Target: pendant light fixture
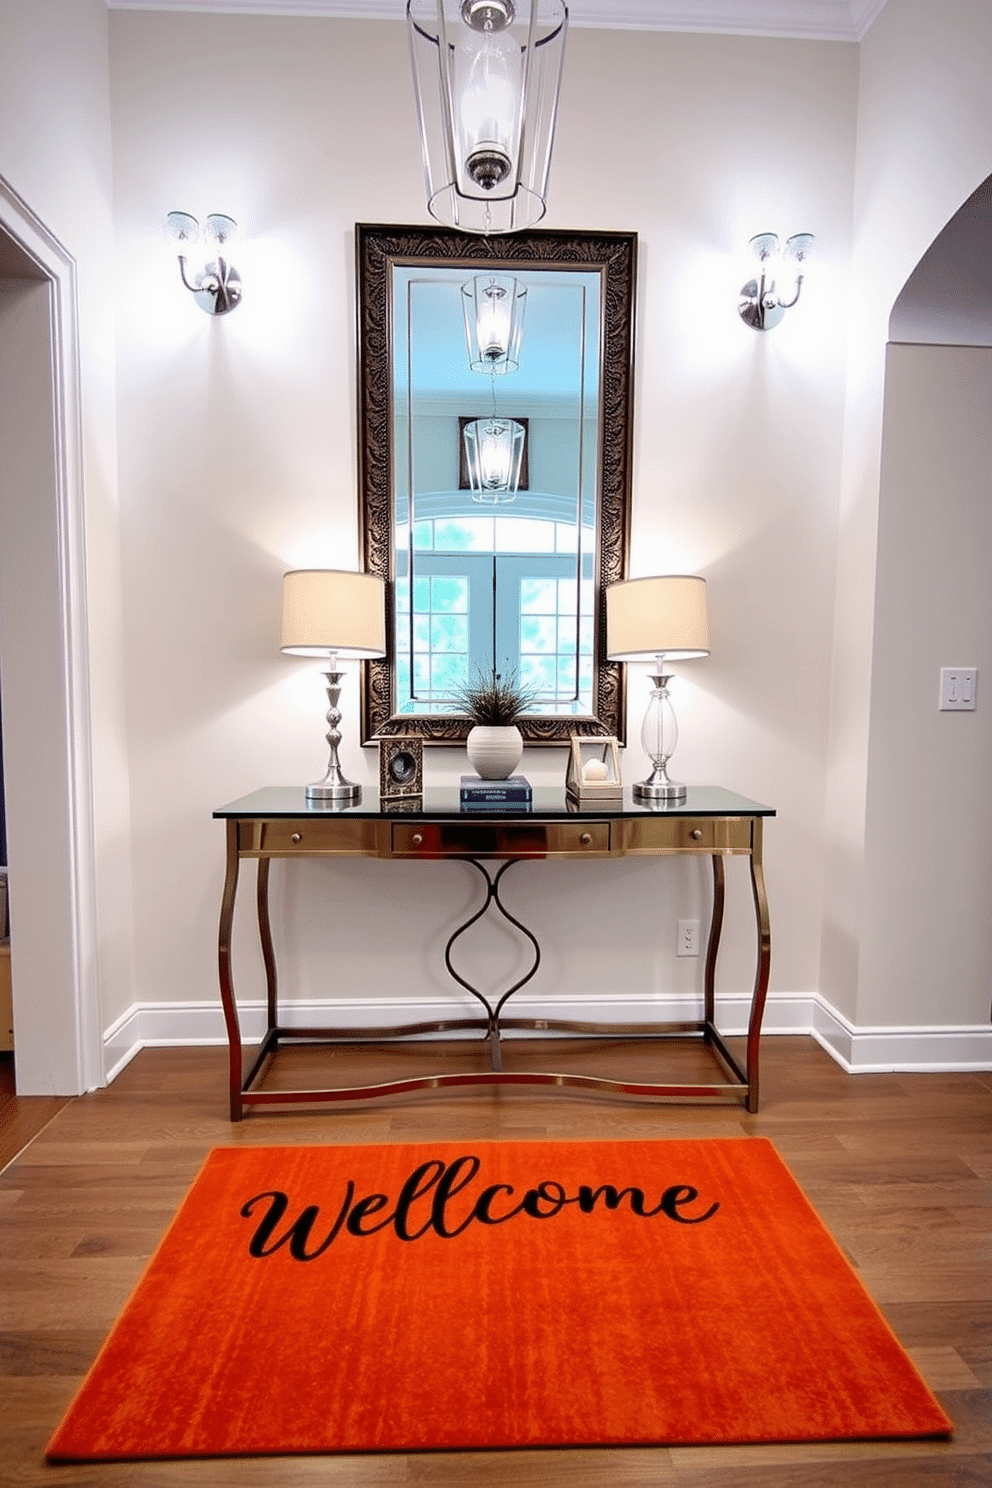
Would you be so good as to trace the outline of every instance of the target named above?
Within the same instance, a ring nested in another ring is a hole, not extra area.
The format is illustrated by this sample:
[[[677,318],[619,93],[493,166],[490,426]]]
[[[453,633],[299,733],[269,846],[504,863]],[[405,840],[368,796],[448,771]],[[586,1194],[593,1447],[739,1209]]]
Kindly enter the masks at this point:
[[[525,427],[518,421],[498,416],[494,410],[492,417],[474,420],[465,425],[463,433],[466,459],[473,501],[484,504],[506,504],[515,500],[519,484],[525,437]]]
[[[520,231],[533,226],[544,217],[568,15],[565,0],[406,0],[429,209],[434,219],[458,230],[486,235]]]
[[[488,274],[477,276],[462,286],[462,299],[469,364],[472,371],[496,375],[501,375],[518,370],[527,288],[513,276]]]

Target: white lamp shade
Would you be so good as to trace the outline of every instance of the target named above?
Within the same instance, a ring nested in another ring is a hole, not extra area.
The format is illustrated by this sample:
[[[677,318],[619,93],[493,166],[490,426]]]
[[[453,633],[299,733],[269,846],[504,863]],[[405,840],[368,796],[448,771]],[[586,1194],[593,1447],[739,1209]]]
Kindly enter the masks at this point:
[[[385,614],[383,581],[377,576],[349,571],[308,569],[287,572],[284,576],[281,650],[290,654],[323,657],[332,652],[351,658],[371,658],[385,655]]]
[[[706,580],[699,576],[668,575],[623,581],[606,589],[607,622],[607,652],[609,659],[619,661],[650,661],[663,654],[669,659],[690,659],[709,655],[709,639],[706,603]]]

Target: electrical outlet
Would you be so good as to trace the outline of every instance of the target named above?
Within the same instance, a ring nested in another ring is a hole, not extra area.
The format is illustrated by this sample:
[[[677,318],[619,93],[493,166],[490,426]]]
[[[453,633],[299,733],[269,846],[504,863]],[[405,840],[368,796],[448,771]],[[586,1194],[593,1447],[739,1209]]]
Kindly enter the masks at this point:
[[[678,919],[677,924],[677,956],[699,956],[699,919]]]

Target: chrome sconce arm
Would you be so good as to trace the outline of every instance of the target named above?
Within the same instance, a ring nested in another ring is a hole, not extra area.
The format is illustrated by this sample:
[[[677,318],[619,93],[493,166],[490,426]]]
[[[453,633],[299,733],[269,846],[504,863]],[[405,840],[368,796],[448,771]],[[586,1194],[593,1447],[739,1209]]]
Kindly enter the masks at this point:
[[[788,239],[780,255],[778,234],[766,233],[752,237],[748,247],[760,266],[757,276],[747,281],[741,288],[738,313],[747,325],[758,331],[769,330],[780,322],[786,310],[792,308],[799,300],[804,279],[803,266],[812,251],[814,236],[808,233],[795,234]],[[791,298],[784,298],[776,283],[776,274],[781,269],[794,274],[794,291]]]
[[[241,277],[222,251],[235,239],[237,228],[235,220],[223,214],[210,214],[201,228],[197,219],[187,212],[169,212],[165,226],[165,238],[176,248],[182,283],[194,296],[198,305],[207,313],[214,316],[226,314],[240,303],[242,295]],[[197,243],[202,245],[200,265],[188,272],[189,255],[186,250]],[[215,258],[203,261],[215,253]]]

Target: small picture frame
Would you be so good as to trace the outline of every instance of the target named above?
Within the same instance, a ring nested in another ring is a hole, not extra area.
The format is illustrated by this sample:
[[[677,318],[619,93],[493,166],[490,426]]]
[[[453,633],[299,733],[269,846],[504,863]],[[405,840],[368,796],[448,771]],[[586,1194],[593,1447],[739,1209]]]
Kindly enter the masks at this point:
[[[423,789],[423,740],[419,735],[397,735],[379,739],[379,776],[380,798],[384,801],[420,796]]]
[[[619,804],[622,800],[622,782],[618,742],[614,736],[594,737],[571,735],[565,782],[566,794],[580,805]]]

